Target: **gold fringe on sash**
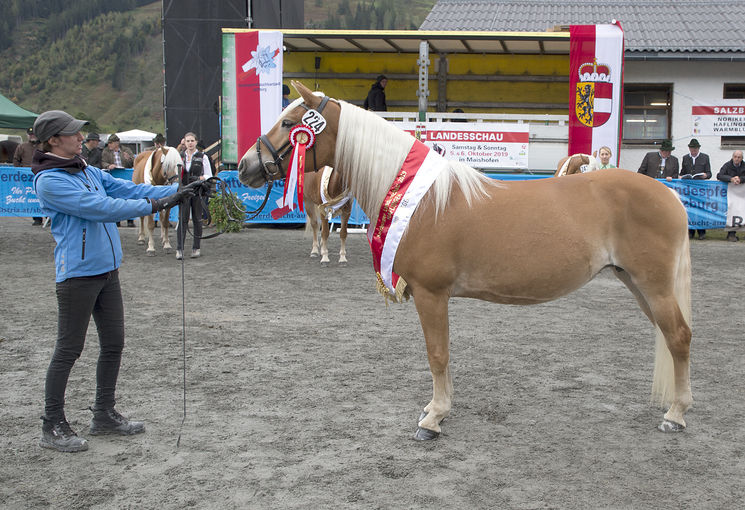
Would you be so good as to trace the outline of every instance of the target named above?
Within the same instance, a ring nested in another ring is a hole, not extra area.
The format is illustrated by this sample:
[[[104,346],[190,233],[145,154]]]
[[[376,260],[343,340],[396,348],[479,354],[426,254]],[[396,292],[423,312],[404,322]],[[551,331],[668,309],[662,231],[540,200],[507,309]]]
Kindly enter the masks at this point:
[[[402,303],[405,300],[409,301],[410,295],[407,289],[408,285],[404,279],[400,275],[393,294],[383,282],[381,274],[377,271],[376,275],[377,279],[376,284],[376,289],[385,299],[386,307],[389,303],[389,300],[395,303]]]

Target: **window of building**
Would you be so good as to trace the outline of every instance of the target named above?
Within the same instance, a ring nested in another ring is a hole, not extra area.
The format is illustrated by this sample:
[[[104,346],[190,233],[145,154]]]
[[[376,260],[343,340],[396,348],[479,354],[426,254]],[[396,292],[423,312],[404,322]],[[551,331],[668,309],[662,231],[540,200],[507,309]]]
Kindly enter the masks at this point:
[[[745,84],[724,84],[723,89],[723,99],[745,99]],[[745,144],[745,136],[721,136],[721,146],[726,147],[735,147],[742,148]]]
[[[623,144],[652,144],[671,137],[672,84],[624,84],[623,125]]]

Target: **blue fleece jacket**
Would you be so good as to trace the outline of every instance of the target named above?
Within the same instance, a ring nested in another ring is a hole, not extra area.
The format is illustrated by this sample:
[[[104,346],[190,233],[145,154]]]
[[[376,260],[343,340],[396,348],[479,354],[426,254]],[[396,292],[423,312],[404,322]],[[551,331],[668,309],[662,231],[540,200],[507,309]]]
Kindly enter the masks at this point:
[[[115,222],[151,214],[152,206],[148,198],[156,199],[165,197],[176,192],[179,184],[168,186],[152,186],[115,178],[95,167],[88,166],[83,170],[73,173],[57,168],[42,170],[34,177],[34,185],[43,213],[51,219],[51,230],[56,242],[55,253],[56,281],[60,282],[72,277],[97,275],[119,268],[122,258],[121,242]]]

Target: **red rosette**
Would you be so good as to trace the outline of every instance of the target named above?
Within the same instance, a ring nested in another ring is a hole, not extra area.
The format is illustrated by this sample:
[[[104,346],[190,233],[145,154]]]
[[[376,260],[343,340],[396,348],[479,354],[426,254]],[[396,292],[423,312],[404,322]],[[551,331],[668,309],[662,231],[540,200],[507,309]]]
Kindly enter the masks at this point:
[[[289,142],[295,147],[299,143],[307,148],[309,148],[313,146],[315,142],[315,133],[308,125],[302,124],[292,128],[289,135]]]

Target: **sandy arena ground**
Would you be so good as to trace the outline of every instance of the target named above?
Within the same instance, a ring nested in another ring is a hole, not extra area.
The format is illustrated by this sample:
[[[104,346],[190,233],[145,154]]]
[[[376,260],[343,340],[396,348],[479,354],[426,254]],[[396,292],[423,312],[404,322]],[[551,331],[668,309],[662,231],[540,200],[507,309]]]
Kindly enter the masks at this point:
[[[0,218],[0,431],[0,508],[138,509],[421,508],[595,509],[600,508],[745,508],[745,343],[742,336],[745,242],[702,241],[692,243],[694,323],[692,378],[694,406],[687,415],[688,430],[675,436],[655,431],[663,412],[648,403],[653,357],[653,331],[626,288],[611,275],[602,274],[577,293],[551,303],[531,307],[503,306],[471,300],[452,300],[450,312],[455,393],[454,407],[437,442],[420,443],[411,439],[420,410],[432,396],[424,343],[413,303],[386,306],[375,290],[369,250],[364,234],[349,235],[349,266],[322,268],[308,257],[310,242],[301,229],[251,228],[203,242],[203,258],[186,261],[186,417],[182,428],[183,390],[181,263],[161,252],[150,259],[136,242],[136,229],[120,228],[126,257],[120,273],[125,301],[127,341],[118,390],[118,408],[130,417],[146,420],[147,433],[132,437],[87,437],[97,352],[95,326],[90,327],[86,349],[72,372],[67,394],[67,416],[74,428],[91,442],[89,452],[61,454],[38,447],[43,407],[43,385],[57,330],[51,234],[25,219]],[[338,251],[338,236],[332,236],[331,252]]]

